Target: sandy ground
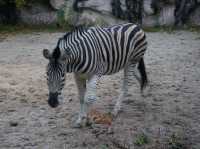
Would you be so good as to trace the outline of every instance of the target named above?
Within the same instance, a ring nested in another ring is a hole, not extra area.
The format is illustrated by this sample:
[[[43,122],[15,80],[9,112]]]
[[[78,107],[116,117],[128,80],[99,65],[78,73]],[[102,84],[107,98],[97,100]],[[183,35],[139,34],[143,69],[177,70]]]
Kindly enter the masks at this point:
[[[144,96],[140,95],[139,85],[134,79],[133,86],[129,89],[130,95],[123,102],[123,112],[113,121],[111,126],[97,124],[81,129],[75,129],[71,127],[71,121],[73,116],[78,112],[79,104],[76,87],[72,75],[68,73],[64,92],[65,98],[64,104],[55,109],[50,108],[47,103],[47,89],[45,77],[45,66],[47,62],[42,56],[41,52],[43,48],[48,48],[52,49],[56,44],[57,40],[63,33],[37,33],[2,36],[0,39],[0,149],[129,149],[134,149],[200,149],[200,34],[184,31],[179,31],[172,33],[147,33],[149,43],[149,47],[145,57],[150,84],[146,91]],[[98,87],[98,95],[100,99],[93,105],[93,108],[103,113],[107,113],[111,111],[119,93],[119,86],[121,73],[103,77]],[[145,141],[145,135],[148,141]]]

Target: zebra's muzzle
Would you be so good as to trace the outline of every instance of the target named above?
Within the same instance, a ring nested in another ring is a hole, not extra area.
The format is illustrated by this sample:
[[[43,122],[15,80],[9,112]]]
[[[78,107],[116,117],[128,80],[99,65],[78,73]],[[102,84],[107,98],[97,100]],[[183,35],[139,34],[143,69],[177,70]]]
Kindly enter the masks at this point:
[[[58,97],[58,93],[50,93],[49,95],[48,104],[53,108],[57,107],[59,104]]]

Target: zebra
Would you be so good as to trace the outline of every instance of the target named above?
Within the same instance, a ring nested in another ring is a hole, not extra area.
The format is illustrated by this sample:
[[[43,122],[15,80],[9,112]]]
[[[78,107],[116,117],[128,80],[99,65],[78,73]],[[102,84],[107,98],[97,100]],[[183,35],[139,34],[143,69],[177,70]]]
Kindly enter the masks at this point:
[[[57,45],[51,53],[48,49],[43,49],[43,56],[49,60],[46,71],[47,75],[47,82],[49,91],[48,104],[52,107],[57,107],[59,104],[59,100],[62,99],[62,90],[65,84],[66,73],[73,73],[78,90],[80,102],[80,110],[77,119],[74,124],[75,127],[80,127],[84,125],[88,114],[90,105],[97,99],[96,95],[97,85],[102,75],[111,75],[120,71],[123,70],[123,83],[121,83],[121,91],[112,113],[116,116],[121,109],[122,100],[126,95],[128,89],[130,76],[131,77],[135,76],[141,86],[141,91],[145,88],[148,83],[144,60],[144,54],[147,48],[147,42],[145,33],[139,26],[131,23],[125,23],[127,24],[122,24],[105,27],[97,27],[99,26],[84,28],[77,28],[58,39]],[[135,73],[137,69],[139,73]]]

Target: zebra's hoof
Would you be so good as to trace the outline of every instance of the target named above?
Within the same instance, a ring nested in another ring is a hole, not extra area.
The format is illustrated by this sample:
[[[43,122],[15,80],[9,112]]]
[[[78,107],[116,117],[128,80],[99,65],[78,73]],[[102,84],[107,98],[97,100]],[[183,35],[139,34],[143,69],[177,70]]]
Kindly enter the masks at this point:
[[[87,124],[87,117],[82,117],[80,118],[81,117],[77,118],[79,119],[73,120],[72,121],[71,127],[74,128],[81,128],[86,126]]]
[[[84,126],[80,123],[75,122],[70,126],[73,128],[82,128]]]

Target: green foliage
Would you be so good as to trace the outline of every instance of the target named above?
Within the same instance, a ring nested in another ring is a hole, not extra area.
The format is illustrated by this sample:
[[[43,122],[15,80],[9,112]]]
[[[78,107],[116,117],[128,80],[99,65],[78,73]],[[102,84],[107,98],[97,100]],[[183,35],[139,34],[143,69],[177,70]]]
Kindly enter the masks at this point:
[[[27,2],[27,0],[15,0],[15,3],[17,8],[21,8],[21,7],[25,6],[25,5]]]
[[[147,138],[147,134],[146,136],[143,132],[142,134],[140,134],[137,138],[135,142],[135,145],[140,146],[147,144],[149,141],[148,136]]]
[[[5,1],[4,0],[0,0],[0,6],[4,5],[5,3]]]
[[[27,4],[28,1],[31,1],[29,0],[0,0],[0,6],[3,6],[7,4],[14,3],[18,9],[19,8],[20,8]]]
[[[65,17],[65,12],[64,8],[62,8],[58,10],[57,13],[58,23],[61,28],[69,30],[73,27],[68,23],[70,22],[66,20]]]
[[[23,7],[32,3],[36,3],[49,4],[49,0],[0,0],[0,6],[2,6],[8,3],[15,3],[16,7],[19,9]]]
[[[104,19],[99,17],[99,18],[96,19],[94,23],[94,25],[105,26],[109,24],[104,20]]]
[[[65,18],[65,13],[63,9],[59,9],[57,13],[57,16],[59,25],[64,26],[66,25],[66,22],[64,16]]]

